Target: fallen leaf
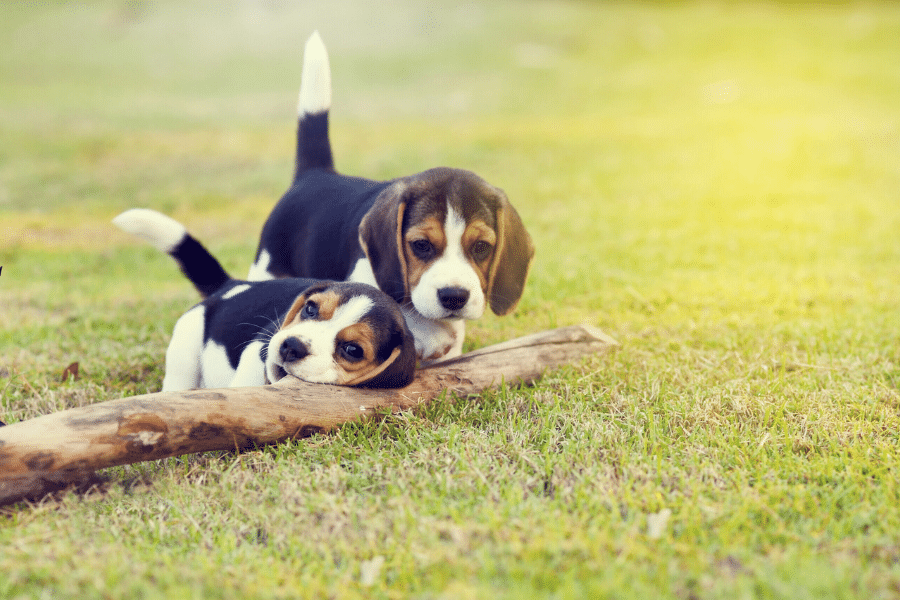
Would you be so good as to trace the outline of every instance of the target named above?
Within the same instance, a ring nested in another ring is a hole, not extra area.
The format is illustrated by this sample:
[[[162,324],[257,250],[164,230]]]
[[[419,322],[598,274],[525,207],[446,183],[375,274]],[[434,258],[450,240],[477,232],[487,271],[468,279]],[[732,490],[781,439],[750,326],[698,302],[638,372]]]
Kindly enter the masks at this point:
[[[79,380],[79,362],[73,362],[69,364],[63,372],[61,378],[61,382],[66,382],[70,375],[75,381]]]

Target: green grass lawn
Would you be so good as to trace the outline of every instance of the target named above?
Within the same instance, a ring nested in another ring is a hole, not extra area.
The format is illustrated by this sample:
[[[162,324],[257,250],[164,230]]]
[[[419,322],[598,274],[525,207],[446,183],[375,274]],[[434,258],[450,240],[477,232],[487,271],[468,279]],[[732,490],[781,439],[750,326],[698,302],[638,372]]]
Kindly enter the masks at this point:
[[[108,470],[107,492],[0,510],[0,598],[786,598],[896,598],[900,593],[900,64],[900,4],[612,3],[545,0],[481,3],[230,2],[112,1],[0,3],[0,419],[11,423],[61,409],[160,389],[166,343],[176,318],[198,298],[169,258],[115,230],[109,219],[128,207],[154,207],[184,222],[238,276],[246,275],[262,223],[291,177],[296,100],[304,39],[318,27],[331,53],[334,89],[332,140],[340,171],[383,179],[442,165],[469,168],[507,191],[533,235],[538,254],[516,315],[470,323],[466,350],[556,326],[591,322],[621,341],[621,348],[549,374],[533,389],[491,391],[465,402],[451,399],[377,423],[350,424],[336,433],[241,454],[207,454]],[[61,371],[77,360],[82,377],[60,383]]]

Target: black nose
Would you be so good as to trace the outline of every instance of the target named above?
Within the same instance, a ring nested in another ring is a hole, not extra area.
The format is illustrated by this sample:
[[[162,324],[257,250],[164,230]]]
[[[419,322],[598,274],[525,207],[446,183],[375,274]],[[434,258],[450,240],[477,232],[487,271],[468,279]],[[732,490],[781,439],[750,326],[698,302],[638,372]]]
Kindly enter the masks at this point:
[[[289,363],[300,360],[309,355],[309,351],[305,344],[295,337],[288,337],[280,346],[279,353],[284,363]]]
[[[464,288],[458,287],[446,287],[438,290],[438,298],[441,305],[448,310],[457,310],[463,307],[466,303],[469,297],[469,291]]]

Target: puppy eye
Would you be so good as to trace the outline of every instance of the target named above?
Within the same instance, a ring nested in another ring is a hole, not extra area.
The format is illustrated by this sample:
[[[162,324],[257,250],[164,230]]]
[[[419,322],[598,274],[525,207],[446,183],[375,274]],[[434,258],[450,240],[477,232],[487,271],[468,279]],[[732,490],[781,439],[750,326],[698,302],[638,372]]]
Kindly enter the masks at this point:
[[[314,319],[318,316],[319,312],[319,308],[317,304],[313,301],[307,301],[303,308],[301,312],[301,319]]]
[[[410,247],[414,255],[421,260],[428,260],[434,255],[435,251],[434,246],[427,239],[421,239],[410,242]]]
[[[482,240],[479,240],[472,245],[471,252],[474,259],[479,262],[487,258],[491,252],[493,248],[491,244]]]
[[[360,345],[348,342],[341,345],[339,349],[341,355],[346,359],[353,362],[354,362],[364,359],[364,350]]]

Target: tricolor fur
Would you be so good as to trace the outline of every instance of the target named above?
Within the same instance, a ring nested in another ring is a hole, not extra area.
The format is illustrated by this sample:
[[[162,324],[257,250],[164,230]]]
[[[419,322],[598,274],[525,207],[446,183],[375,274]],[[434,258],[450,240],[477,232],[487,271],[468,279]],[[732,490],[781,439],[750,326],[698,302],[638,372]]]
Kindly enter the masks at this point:
[[[296,276],[356,281],[375,285],[399,302],[414,337],[418,357],[427,361],[460,355],[464,336],[464,319],[479,319],[487,306],[497,315],[510,314],[521,297],[535,249],[520,217],[503,192],[468,170],[437,168],[389,181],[375,181],[336,173],[328,135],[328,114],[331,96],[328,55],[317,32],[312,35],[306,46],[299,104],[298,138],[294,181],[265,222],[256,256],[247,279],[254,280]]]
[[[204,299],[178,319],[167,352],[163,391],[265,385],[289,374],[309,382],[372,387],[403,387],[411,381],[415,365],[414,342],[397,304],[377,288],[361,283],[292,278],[255,282],[232,280],[218,262],[180,223],[150,209],[131,209],[113,220],[123,230],[142,237],[173,257]]]

